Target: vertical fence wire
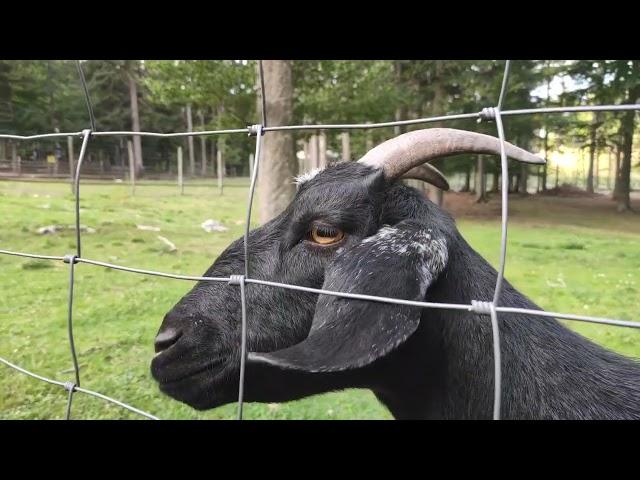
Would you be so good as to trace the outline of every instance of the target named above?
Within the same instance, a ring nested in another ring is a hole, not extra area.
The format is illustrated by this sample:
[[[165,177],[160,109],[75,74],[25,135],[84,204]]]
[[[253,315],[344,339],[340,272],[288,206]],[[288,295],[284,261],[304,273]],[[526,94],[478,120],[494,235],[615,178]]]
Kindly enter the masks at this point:
[[[68,313],[67,322],[68,338],[75,376],[75,385],[69,389],[69,394],[67,407],[66,418],[68,420],[70,419],[72,398],[75,390],[75,386],[80,387],[80,372],[77,357],[73,332],[73,309],[74,287],[74,273],[76,261],[76,257],[73,255],[68,256],[69,264],[69,278],[68,301]]]
[[[263,129],[266,125],[267,120],[266,101],[262,60],[258,60],[258,80],[260,91],[262,124],[257,124],[249,127],[249,135],[256,135],[256,141],[255,156],[248,199],[247,214],[244,235],[244,265],[245,275],[239,277],[238,281],[240,289],[241,303],[241,343],[238,400],[238,410],[237,419],[242,421],[243,417],[244,387],[247,352],[246,344],[247,336],[247,313],[246,294],[245,289],[246,285],[245,280],[249,278],[249,237],[252,208],[259,168],[262,139],[264,133]]]
[[[244,236],[244,269],[245,273],[240,282],[241,303],[242,315],[241,340],[241,350],[239,382],[238,415],[238,420],[242,420],[243,401],[244,391],[244,378],[246,359],[247,354],[246,349],[247,322],[246,317],[247,305],[246,307],[245,279],[249,279],[249,237],[253,202],[259,168],[261,148],[263,133],[263,126],[259,124],[250,127],[250,132],[255,132],[256,140],[255,156],[251,181],[248,197],[247,215],[246,216]]]
[[[495,309],[498,303],[502,289],[506,260],[508,213],[508,162],[506,154],[504,133],[501,116],[501,110],[506,94],[510,69],[510,60],[506,60],[501,88],[497,106],[494,110],[500,145],[500,151],[502,178],[501,207],[501,229],[500,262],[493,299],[491,304],[490,315],[492,330],[493,353],[494,359],[494,393],[493,420],[500,420],[501,416],[502,376],[502,362],[501,357],[500,334],[497,313]]]
[[[96,131],[96,123],[92,104],[81,63],[78,59],[76,64],[80,80],[83,90],[91,128],[83,130],[82,135],[82,143],[76,168],[74,180],[75,210],[76,255],[69,255],[65,257],[65,262],[68,261],[69,265],[68,314],[67,325],[69,345],[72,359],[75,376],[75,383],[65,387],[68,391],[68,398],[65,416],[66,420],[70,420],[74,391],[81,386],[80,379],[80,372],[75,345],[73,330],[73,308],[75,273],[75,266],[78,257],[81,257],[81,236],[80,213],[80,175],[82,166],[86,153],[88,144],[92,131]]]
[[[244,234],[244,276],[240,279],[241,307],[242,318],[241,335],[241,352],[239,382],[238,413],[238,420],[242,420],[243,403],[244,393],[244,378],[246,359],[246,337],[247,333],[246,314],[247,310],[245,288],[245,279],[249,279],[249,237],[253,202],[257,179],[259,168],[261,148],[263,132],[261,124],[249,127],[250,132],[255,132],[256,140],[255,155],[252,175],[248,198],[248,202]]]
[[[81,387],[80,378],[80,372],[75,345],[75,341],[73,331],[73,309],[75,274],[75,266],[78,257],[81,257],[81,237],[80,214],[80,175],[81,169],[86,153],[91,132],[96,130],[96,123],[92,104],[81,63],[78,59],[76,63],[80,80],[83,90],[91,127],[82,131],[82,143],[74,179],[75,211],[76,255],[69,255],[65,257],[65,262],[68,261],[69,265],[68,312],[67,324],[68,338],[75,376],[75,384],[67,385],[68,394],[68,398],[65,416],[66,420],[70,420],[73,397],[77,387]]]
[[[245,290],[245,280],[243,276],[240,276],[239,283],[241,302],[241,344],[240,359],[239,382],[238,404],[237,419],[242,421],[243,415],[244,390],[245,378],[245,373],[247,354],[247,348],[246,344],[247,336],[247,308]]]
[[[253,174],[251,179],[250,188],[248,196],[248,204],[245,222],[244,241],[244,261],[245,277],[249,279],[249,250],[248,245],[253,201],[254,197],[260,162],[260,157],[263,131],[262,130],[262,125],[255,125],[256,137],[255,157],[254,159]]]
[[[92,131],[97,131],[95,118],[93,108],[88,89],[86,81],[80,60],[76,60],[76,64],[80,80],[83,90],[85,101],[87,108],[89,116],[90,126]]]
[[[264,78],[263,65],[262,60],[258,60],[258,76],[260,89],[261,99],[261,112],[262,124],[263,128],[267,128],[267,115],[266,106],[265,89]]]
[[[87,129],[82,132],[83,139],[80,153],[78,159],[74,181],[75,207],[75,216],[76,238],[76,253],[77,257],[81,257],[81,241],[80,218],[80,175],[81,169],[86,152],[88,143],[91,135],[91,131]]]
[[[510,69],[510,60],[507,60],[505,67],[501,91],[498,103],[498,107],[494,109],[496,126],[500,143],[500,151],[502,178],[501,213],[501,231],[500,258],[499,273],[497,278],[493,302],[497,304],[497,302],[501,293],[506,261],[507,237],[508,211],[508,187],[509,183],[508,166],[508,162],[506,154],[504,132],[501,115],[501,106],[504,102]]]

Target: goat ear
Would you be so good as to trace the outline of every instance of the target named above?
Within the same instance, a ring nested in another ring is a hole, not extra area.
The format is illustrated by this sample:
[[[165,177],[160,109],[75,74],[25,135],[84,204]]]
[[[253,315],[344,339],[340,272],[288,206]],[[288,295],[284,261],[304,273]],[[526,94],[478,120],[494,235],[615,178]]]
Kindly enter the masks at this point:
[[[308,337],[300,343],[286,349],[268,353],[249,353],[249,362],[264,363],[287,369],[300,370],[308,372],[327,372],[347,370],[363,367],[386,355],[405,341],[418,327],[422,309],[418,307],[364,300],[357,300],[321,294],[318,299],[315,314]],[[424,300],[427,289],[445,267],[448,257],[445,237],[436,230],[414,221],[405,220],[392,227],[383,227],[374,235],[365,239],[358,244],[339,253],[327,268],[323,289],[420,301]]]

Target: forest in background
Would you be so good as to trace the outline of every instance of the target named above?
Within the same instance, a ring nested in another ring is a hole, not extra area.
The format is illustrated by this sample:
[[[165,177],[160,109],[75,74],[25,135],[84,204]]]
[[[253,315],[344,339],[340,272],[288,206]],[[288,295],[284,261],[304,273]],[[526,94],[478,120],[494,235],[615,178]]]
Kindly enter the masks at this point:
[[[282,94],[293,99],[285,117],[295,124],[379,122],[473,112],[497,103],[505,61],[464,61],[404,60],[392,61],[300,60],[285,62],[289,81],[277,86]],[[124,130],[166,132],[242,128],[260,119],[256,61],[248,60],[90,60],[82,62],[99,131]],[[636,111],[511,116],[505,120],[506,140],[549,158],[547,167],[510,164],[510,189],[515,192],[543,192],[568,182],[588,191],[609,190],[620,211],[630,209],[630,191],[638,187],[639,153]],[[640,60],[588,60],[570,61],[512,61],[504,109],[606,104],[635,104],[640,100]],[[88,126],[88,115],[75,61],[0,61],[0,133],[25,134],[80,131]],[[183,146],[186,176],[214,176],[219,163],[227,176],[248,176],[253,145],[243,134],[192,138],[133,138],[133,153],[137,176],[176,174],[176,147]],[[374,145],[396,135],[425,125],[341,132],[337,130],[292,132],[293,172],[338,161],[357,159]],[[475,192],[479,202],[499,187],[499,158],[463,155],[435,164],[455,181],[454,189]],[[38,165],[54,152],[59,160],[55,173],[63,173],[71,151],[79,152],[79,138],[71,145],[57,141],[15,142],[0,139],[0,173],[28,171],[29,164]],[[86,166],[104,175],[124,176],[129,167],[126,137],[94,137]],[[426,127],[449,126],[495,135],[495,124],[462,121],[431,123]]]

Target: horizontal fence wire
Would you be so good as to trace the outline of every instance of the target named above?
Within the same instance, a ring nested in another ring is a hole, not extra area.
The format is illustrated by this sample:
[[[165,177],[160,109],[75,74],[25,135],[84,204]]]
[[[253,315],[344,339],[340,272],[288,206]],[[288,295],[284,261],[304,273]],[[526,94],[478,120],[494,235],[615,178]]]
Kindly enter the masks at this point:
[[[377,123],[329,124],[297,125],[264,127],[262,132],[297,130],[366,129],[381,128],[408,125],[416,125],[436,122],[469,119],[481,119],[484,112],[480,112],[446,115],[407,120],[399,120]],[[617,111],[640,110],[640,104],[611,104],[609,105],[537,108],[500,111],[502,116],[541,114],[568,113],[610,111],[613,112]],[[95,131],[91,134],[96,137],[105,136],[133,136],[165,138],[207,136],[225,134],[234,134],[239,133],[250,134],[253,126],[242,128],[221,130],[173,132],[169,133],[125,131]],[[74,136],[79,137],[83,136],[83,131],[75,132],[38,134],[25,136],[9,134],[0,134],[0,138],[12,140],[33,140]]]
[[[18,140],[23,141],[74,136],[82,138],[82,145],[77,164],[74,181],[76,241],[76,254],[60,256],[45,255],[0,249],[0,254],[50,261],[62,261],[69,264],[68,334],[76,382],[62,382],[35,374],[0,357],[0,363],[35,379],[65,388],[68,392],[66,419],[70,418],[73,393],[79,392],[102,399],[150,419],[158,419],[158,417],[102,394],[80,387],[80,374],[75,351],[73,332],[73,293],[75,264],[80,263],[133,273],[188,281],[223,282],[240,286],[242,314],[240,327],[241,333],[241,365],[239,379],[238,420],[242,418],[247,327],[245,285],[250,284],[321,294],[350,299],[428,308],[464,311],[490,317],[494,357],[494,394],[493,419],[500,419],[501,389],[501,376],[500,341],[497,314],[520,314],[633,328],[640,328],[640,322],[529,309],[499,306],[506,262],[508,211],[508,190],[505,182],[508,176],[508,167],[505,149],[505,138],[502,116],[586,112],[640,110],[640,104],[605,105],[502,110],[507,90],[510,61],[506,61],[497,107],[484,108],[480,112],[456,114],[415,119],[375,123],[267,126],[266,104],[262,63],[258,62],[259,90],[261,97],[261,124],[235,129],[168,133],[125,131],[97,131],[93,109],[80,62],[77,63],[92,128],[76,132],[37,134],[24,136],[0,134],[1,139]],[[249,274],[249,254],[248,243],[252,206],[259,168],[262,138],[265,132],[296,130],[351,129],[369,129],[467,119],[495,120],[500,146],[502,178],[500,263],[492,302],[476,300],[469,304],[456,304],[414,301],[396,298],[334,291],[251,278]],[[80,208],[80,183],[82,163],[91,137],[110,136],[131,136],[168,138],[234,134],[241,133],[256,137],[255,156],[249,194],[244,236],[245,260],[244,275],[233,275],[229,277],[210,277],[178,274],[128,267],[81,257]]]
[[[158,420],[159,418],[146,412],[120,401],[100,393],[87,389],[76,386],[73,383],[57,381],[34,373],[10,362],[0,356],[0,363],[5,365],[28,376],[47,383],[60,386],[66,389],[71,389],[106,401],[117,405],[125,409],[153,420]]]
[[[458,310],[481,313],[486,313],[482,308],[474,304],[465,304],[430,302],[417,301],[398,298],[335,291],[284,283],[252,278],[244,278],[245,284],[253,284],[304,292],[328,295],[347,299],[360,300],[425,308],[431,308],[449,310]],[[640,328],[640,321],[630,321],[558,312],[510,307],[503,307],[497,306],[496,311],[500,313],[523,314],[545,317],[555,317],[575,321],[633,328]],[[85,258],[76,258],[77,262],[133,273],[181,280],[201,282],[218,282],[229,283],[233,277],[214,277],[185,275],[134,268]],[[59,257],[25,253],[5,250],[0,250],[0,254],[47,260],[55,260],[64,261],[64,257]]]

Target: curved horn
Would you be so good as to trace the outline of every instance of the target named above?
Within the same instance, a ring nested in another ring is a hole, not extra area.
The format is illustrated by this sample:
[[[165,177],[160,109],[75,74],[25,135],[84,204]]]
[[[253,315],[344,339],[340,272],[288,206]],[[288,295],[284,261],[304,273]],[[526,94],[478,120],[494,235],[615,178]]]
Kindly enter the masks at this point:
[[[412,179],[421,180],[437,187],[445,191],[449,190],[450,187],[445,175],[432,165],[425,163],[412,168],[401,176],[404,179]]]
[[[358,162],[383,170],[387,178],[398,178],[415,167],[440,157],[444,157],[464,153],[500,154],[500,142],[498,138],[474,132],[445,128],[433,128],[408,132],[392,139],[386,141],[366,153]],[[546,164],[545,160],[505,141],[505,149],[507,156],[522,162],[536,164]]]

